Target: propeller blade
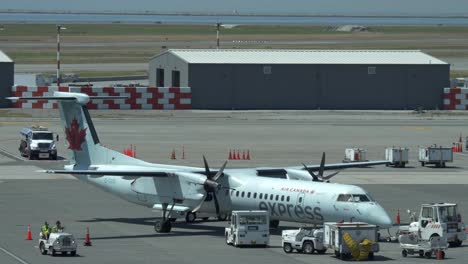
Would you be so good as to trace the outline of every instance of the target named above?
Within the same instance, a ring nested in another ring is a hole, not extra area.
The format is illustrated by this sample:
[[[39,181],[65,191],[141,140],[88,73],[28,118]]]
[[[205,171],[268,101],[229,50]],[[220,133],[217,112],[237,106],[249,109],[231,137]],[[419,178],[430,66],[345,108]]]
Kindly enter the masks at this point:
[[[219,216],[220,212],[220,210],[218,200],[216,194],[216,192],[212,192],[215,206],[216,211],[216,215]]]
[[[309,173],[312,177],[312,181],[319,181],[318,177],[313,172],[307,168],[307,166],[303,163],[301,164],[304,166],[305,170],[309,172]]]
[[[201,207],[204,202],[207,195],[207,193],[204,193],[203,198],[202,198],[200,203],[193,209],[192,208],[192,213],[194,213],[198,211]]]
[[[212,179],[213,181],[217,181],[218,178],[223,175],[223,172],[228,162],[229,161],[225,161],[221,168],[219,170],[216,174]]]
[[[211,175],[209,167],[206,159],[204,155],[203,154],[203,158],[205,170],[206,175],[208,179],[211,179]]]
[[[317,174],[321,177],[323,177],[324,168],[325,164],[325,152],[323,152],[321,161],[320,166],[319,173]]]
[[[326,176],[324,176],[320,177],[324,180],[328,180],[335,176],[342,171],[338,171],[336,172]]]

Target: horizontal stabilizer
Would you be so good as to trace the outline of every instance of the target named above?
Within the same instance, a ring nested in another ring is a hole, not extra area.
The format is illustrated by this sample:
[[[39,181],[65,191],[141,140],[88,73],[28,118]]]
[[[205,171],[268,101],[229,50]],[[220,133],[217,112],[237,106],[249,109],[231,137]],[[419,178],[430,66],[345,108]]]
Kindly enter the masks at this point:
[[[391,162],[385,160],[381,160],[379,161],[375,161],[355,162],[342,163],[328,164],[324,165],[324,170],[333,170],[350,168],[357,167],[364,167],[378,165],[383,165],[388,164]],[[320,167],[320,165],[306,165],[308,170],[313,171],[319,171]],[[299,167],[295,169],[300,169],[304,170],[304,167],[300,168]]]
[[[158,171],[127,171],[121,170],[117,171],[107,170],[40,170],[39,172],[51,174],[61,174],[84,175],[107,176],[121,176],[144,177],[157,177],[155,178],[164,177],[168,177],[174,174],[171,173]]]

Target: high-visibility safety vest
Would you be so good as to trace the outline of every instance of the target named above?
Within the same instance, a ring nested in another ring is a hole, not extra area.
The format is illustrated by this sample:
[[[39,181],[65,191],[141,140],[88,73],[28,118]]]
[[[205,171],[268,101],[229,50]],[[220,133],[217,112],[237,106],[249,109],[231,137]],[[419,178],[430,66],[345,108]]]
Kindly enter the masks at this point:
[[[41,229],[43,233],[47,233],[50,232],[50,227],[45,225],[43,225]]]

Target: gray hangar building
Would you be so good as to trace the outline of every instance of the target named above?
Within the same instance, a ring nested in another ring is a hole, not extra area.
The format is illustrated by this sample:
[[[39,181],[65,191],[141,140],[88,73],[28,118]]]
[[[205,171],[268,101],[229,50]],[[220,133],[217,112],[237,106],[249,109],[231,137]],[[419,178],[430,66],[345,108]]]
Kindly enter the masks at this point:
[[[4,98],[11,96],[11,89],[14,83],[14,63],[6,54],[1,51],[0,52],[0,108],[5,108],[10,106],[11,102]]]
[[[149,64],[149,86],[168,87],[191,87],[193,109],[366,109],[443,109],[443,88],[449,86],[450,64],[417,50],[288,50],[198,49],[171,49],[152,58]]]

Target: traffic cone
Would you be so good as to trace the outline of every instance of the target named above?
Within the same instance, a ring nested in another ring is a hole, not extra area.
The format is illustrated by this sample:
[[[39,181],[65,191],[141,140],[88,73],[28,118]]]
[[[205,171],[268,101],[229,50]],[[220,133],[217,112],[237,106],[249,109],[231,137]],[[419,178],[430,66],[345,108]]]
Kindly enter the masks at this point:
[[[444,254],[443,250],[439,248],[437,252],[437,260],[443,260],[444,258]]]
[[[233,159],[232,151],[230,148],[229,153],[228,159],[231,160]]]
[[[236,159],[239,160],[240,160],[240,152],[238,149],[237,152]]]
[[[92,244],[90,238],[89,231],[89,227],[86,228],[86,233],[85,237],[84,246],[92,246]]]
[[[246,159],[249,160],[250,160],[250,152],[251,151],[247,150],[247,155]]]
[[[185,145],[183,145],[182,148],[182,159],[185,159]]]
[[[400,225],[401,221],[400,216],[399,208],[397,209],[396,224]]]
[[[236,152],[234,149],[232,152],[232,158],[233,160],[237,160]]]
[[[31,231],[30,224],[28,224],[27,233],[26,241],[27,240],[32,240],[32,235]]]
[[[243,150],[242,156],[242,160],[246,160],[245,150]]]
[[[171,154],[171,159],[173,160],[177,159],[176,158],[175,150],[173,150]]]

